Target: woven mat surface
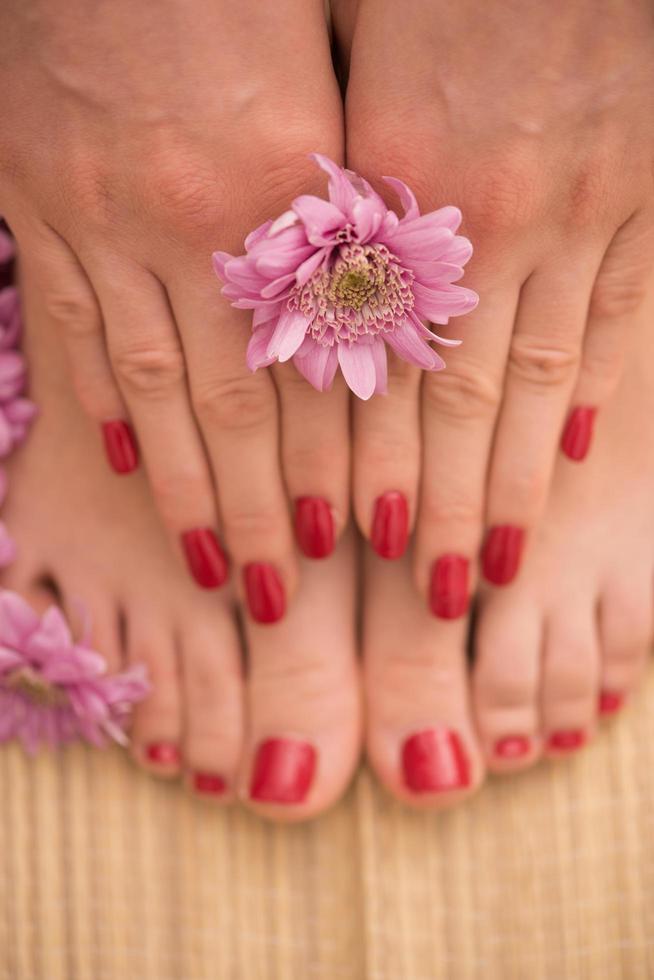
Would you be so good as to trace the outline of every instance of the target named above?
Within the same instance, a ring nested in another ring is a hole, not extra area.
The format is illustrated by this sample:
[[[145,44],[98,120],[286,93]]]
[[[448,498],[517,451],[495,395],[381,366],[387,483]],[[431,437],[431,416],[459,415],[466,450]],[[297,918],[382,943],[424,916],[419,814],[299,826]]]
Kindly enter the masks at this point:
[[[628,713],[606,730],[590,750],[563,764],[543,766],[515,780],[492,780],[472,803],[440,816],[407,812],[381,792],[367,773],[362,771],[345,802],[320,820],[303,827],[276,828],[240,811],[221,812],[138,773],[119,752],[101,754],[79,749],[29,762],[17,747],[0,752],[0,980],[460,980],[562,980],[654,977],[654,678],[652,674]]]

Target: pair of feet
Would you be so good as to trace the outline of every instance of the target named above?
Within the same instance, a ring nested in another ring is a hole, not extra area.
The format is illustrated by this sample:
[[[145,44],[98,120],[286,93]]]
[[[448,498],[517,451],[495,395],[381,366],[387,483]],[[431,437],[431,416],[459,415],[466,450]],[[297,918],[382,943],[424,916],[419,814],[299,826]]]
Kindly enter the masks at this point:
[[[486,772],[520,771],[543,756],[563,756],[591,740],[602,715],[614,713],[629,696],[644,665],[651,633],[654,560],[654,289],[640,315],[638,347],[619,395],[603,415],[592,454],[582,467],[561,458],[542,531],[532,541],[519,577],[509,588],[483,588],[478,598],[473,634],[474,662],[470,668],[466,654],[469,622],[434,619],[414,589],[407,560],[385,561],[363,548],[363,577],[353,533],[345,536],[333,556],[320,563],[303,563],[300,590],[283,621],[271,627],[239,622],[233,594],[199,591],[172,557],[153,510],[143,476],[120,480],[109,475],[94,427],[82,416],[70,387],[64,357],[40,296],[30,286],[29,267],[24,281],[25,347],[31,371],[31,394],[42,412],[27,444],[11,464],[10,495],[3,513],[21,552],[2,582],[41,609],[56,598],[75,625],[82,603],[93,621],[93,646],[104,654],[112,671],[126,662],[146,662],[154,689],[136,711],[131,732],[133,757],[145,768],[164,777],[182,776],[191,791],[221,803],[239,797],[261,812],[280,819],[299,819],[321,812],[343,793],[359,759],[362,741],[378,777],[393,794],[410,803],[435,807],[456,803],[479,787]],[[362,580],[362,636],[357,636],[357,591]]]

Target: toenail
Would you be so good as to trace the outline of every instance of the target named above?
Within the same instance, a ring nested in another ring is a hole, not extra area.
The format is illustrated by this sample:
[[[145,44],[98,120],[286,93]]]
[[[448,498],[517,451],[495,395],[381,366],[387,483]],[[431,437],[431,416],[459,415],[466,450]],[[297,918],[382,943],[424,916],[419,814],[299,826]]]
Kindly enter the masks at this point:
[[[407,500],[403,493],[396,491],[390,491],[378,497],[375,503],[370,542],[373,549],[381,557],[387,559],[398,559],[403,555],[407,547],[409,518]]]
[[[470,765],[461,740],[457,733],[446,729],[429,729],[410,736],[404,743],[402,750],[402,763],[405,781],[408,788],[415,793],[425,793],[451,791],[467,787],[470,783]]]
[[[511,582],[517,574],[521,558],[525,535],[524,529],[509,525],[499,525],[491,528],[488,532],[482,553],[482,567],[485,578],[494,585],[505,585]]]
[[[107,458],[114,472],[121,475],[125,475],[134,471],[138,465],[138,450],[135,435],[130,425],[122,420],[110,420],[102,423],[102,431]]]
[[[436,616],[443,619],[455,619],[464,615],[467,611],[469,602],[468,587],[468,577],[469,563],[467,558],[454,554],[448,554],[440,557],[432,566],[429,597],[429,603],[432,613]]]
[[[548,740],[548,748],[557,751],[573,751],[580,748],[585,744],[586,738],[585,732],[578,730],[563,730],[551,734]]]
[[[146,758],[151,762],[158,765],[172,766],[180,764],[180,753],[178,747],[172,743],[151,743],[146,748]]]
[[[561,448],[563,452],[570,460],[580,462],[586,457],[591,443],[596,412],[596,407],[578,406],[570,414],[561,439]]]
[[[250,563],[244,567],[244,582],[248,606],[253,619],[257,622],[263,624],[271,624],[277,622],[284,616],[286,605],[284,586],[278,572],[273,565],[265,563]]]
[[[495,755],[504,759],[515,759],[520,758],[526,755],[530,752],[532,744],[531,739],[526,736],[518,735],[511,735],[498,740],[495,745]]]
[[[198,528],[186,532],[181,535],[181,541],[189,569],[196,583],[201,587],[207,589],[213,589],[222,586],[228,578],[228,562],[225,554],[212,528]]]
[[[256,801],[288,804],[301,803],[305,798],[309,790],[313,779],[316,763],[316,750],[310,743],[283,738],[272,738],[261,743],[256,754],[251,780],[250,793],[251,798]]]
[[[192,781],[194,790],[202,795],[219,796],[224,794],[226,790],[226,782],[220,775],[208,772],[194,772]]]
[[[297,539],[303,554],[310,558],[319,559],[327,557],[333,552],[335,541],[334,521],[330,505],[324,498],[316,497],[301,497],[296,500],[295,509],[295,527]]]
[[[599,696],[598,707],[599,713],[603,715],[610,715],[615,713],[621,709],[624,703],[624,696],[621,692],[607,691],[602,691]]]

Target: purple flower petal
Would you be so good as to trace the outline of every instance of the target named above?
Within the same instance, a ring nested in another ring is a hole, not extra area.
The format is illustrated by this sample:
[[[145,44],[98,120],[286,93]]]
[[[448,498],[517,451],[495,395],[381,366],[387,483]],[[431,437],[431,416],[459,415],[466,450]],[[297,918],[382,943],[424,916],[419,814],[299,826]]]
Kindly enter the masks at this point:
[[[404,211],[404,219],[408,220],[412,220],[420,216],[420,212],[418,206],[415,196],[409,187],[402,181],[394,177],[384,176],[382,179],[395,191],[399,198]]]
[[[331,387],[338,364],[337,352],[334,346],[321,345],[315,342],[311,337],[307,337],[292,361],[298,370],[312,385],[317,391],[325,391]]]
[[[388,386],[388,370],[386,345],[379,335],[371,346],[375,364],[376,376],[375,394],[387,394]]]
[[[333,204],[310,195],[302,195],[293,201],[293,209],[304,225],[309,240],[312,244],[320,246],[328,244],[334,240],[334,233],[345,226],[347,222],[344,214]]]
[[[340,367],[346,382],[352,391],[360,398],[365,401],[371,397],[375,390],[377,382],[377,369],[371,343],[355,342],[351,344],[343,343],[338,344],[338,359]]]
[[[304,340],[309,324],[304,314],[299,311],[290,311],[286,310],[280,317],[266,351],[268,357],[277,358],[281,363],[289,360],[296,352]]]
[[[419,335],[414,325],[406,319],[403,323],[396,325],[394,329],[385,335],[386,341],[401,359],[413,364],[417,367],[430,371],[439,370],[445,367],[445,362]]]
[[[454,285],[445,285],[436,290],[425,287],[418,283],[413,283],[413,289],[415,300],[415,310],[417,314],[435,323],[446,324],[450,316],[458,316],[469,312],[476,307],[478,300],[477,294],[467,288]]]
[[[265,324],[257,328],[253,333],[248,344],[246,356],[246,362],[249,369],[254,372],[260,368],[268,366],[275,362],[276,358],[267,356],[267,349],[273,335],[277,320],[271,320]]]

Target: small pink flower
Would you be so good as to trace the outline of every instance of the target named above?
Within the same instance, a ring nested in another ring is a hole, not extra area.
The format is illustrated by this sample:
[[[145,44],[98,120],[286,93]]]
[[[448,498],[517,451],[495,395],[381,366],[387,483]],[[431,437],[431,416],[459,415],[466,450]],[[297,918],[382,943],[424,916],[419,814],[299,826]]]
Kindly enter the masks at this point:
[[[350,389],[363,400],[387,390],[387,345],[402,359],[431,372],[445,367],[444,361],[430,346],[431,340],[451,347],[461,342],[441,338],[429,330],[426,323],[446,324],[451,316],[463,315],[475,307],[479,299],[472,290],[455,285],[473,251],[469,241],[456,233],[462,219],[459,209],[448,206],[421,216],[413,192],[400,179],[384,178],[400,199],[404,212],[400,219],[364,179],[316,153],[312,157],[329,176],[329,201],[306,194],[295,199],[287,212],[255,229],[245,240],[245,254],[237,257],[218,251],[213,256],[215,272],[225,283],[222,292],[236,308],[253,310],[253,331],[246,358],[251,370],[290,359],[313,386],[322,391],[330,387],[339,366]]]
[[[109,739],[126,744],[125,728],[134,705],[147,695],[149,688],[144,668],[137,665],[122,673],[111,676],[106,674],[106,661],[84,642],[74,642],[61,610],[53,606],[40,618],[18,594],[4,590],[0,592],[0,743],[18,737],[29,752],[35,752],[42,743],[54,746],[79,738],[98,746],[106,745]]]
[[[15,449],[22,444],[27,436],[30,426],[37,413],[37,408],[32,402],[25,398],[16,398],[4,403],[0,403],[0,459],[6,457]]]
[[[0,290],[0,351],[7,351],[16,349],[20,341],[21,329],[21,315],[19,293],[12,285]]]

